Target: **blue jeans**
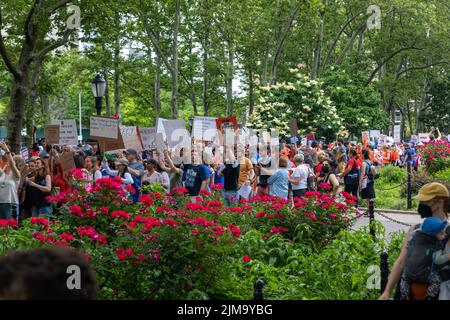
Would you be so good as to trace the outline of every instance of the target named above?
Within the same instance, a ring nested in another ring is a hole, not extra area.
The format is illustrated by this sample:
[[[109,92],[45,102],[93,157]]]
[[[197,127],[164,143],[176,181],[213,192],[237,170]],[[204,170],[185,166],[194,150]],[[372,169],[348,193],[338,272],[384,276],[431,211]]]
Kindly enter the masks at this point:
[[[38,207],[33,207],[32,212],[32,216],[34,217],[42,215],[50,215],[54,212],[53,211],[51,204],[50,206],[41,207],[37,208]]]
[[[225,207],[233,207],[236,203],[237,205],[238,197],[238,191],[223,191],[223,195],[225,200]]]
[[[4,203],[0,203],[0,219],[10,219],[17,218],[17,204]]]

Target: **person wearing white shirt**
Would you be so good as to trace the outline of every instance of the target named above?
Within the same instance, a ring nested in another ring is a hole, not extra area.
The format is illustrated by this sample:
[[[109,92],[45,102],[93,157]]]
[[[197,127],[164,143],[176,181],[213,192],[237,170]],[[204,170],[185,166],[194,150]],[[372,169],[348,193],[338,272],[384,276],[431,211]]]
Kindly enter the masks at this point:
[[[122,185],[133,185],[134,181],[131,175],[128,171],[128,160],[124,158],[116,160],[114,164],[116,165],[117,170],[111,170],[108,165],[106,158],[104,158],[102,163],[102,167],[110,177],[114,177],[118,176],[120,177],[122,181]]]
[[[299,154],[294,157],[294,160],[296,167],[293,171],[292,175],[289,177],[289,181],[290,181],[292,185],[293,197],[298,198],[304,197],[308,188],[307,181],[309,174],[309,170],[308,166],[304,162],[304,154]]]

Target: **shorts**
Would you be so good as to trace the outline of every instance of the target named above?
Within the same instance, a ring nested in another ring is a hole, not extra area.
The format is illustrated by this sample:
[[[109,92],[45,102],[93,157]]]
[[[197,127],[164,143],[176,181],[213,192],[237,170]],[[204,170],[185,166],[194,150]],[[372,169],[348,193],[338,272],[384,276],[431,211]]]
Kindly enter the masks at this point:
[[[17,217],[17,210],[18,205],[17,204],[7,203],[0,203],[0,219],[12,219]]]

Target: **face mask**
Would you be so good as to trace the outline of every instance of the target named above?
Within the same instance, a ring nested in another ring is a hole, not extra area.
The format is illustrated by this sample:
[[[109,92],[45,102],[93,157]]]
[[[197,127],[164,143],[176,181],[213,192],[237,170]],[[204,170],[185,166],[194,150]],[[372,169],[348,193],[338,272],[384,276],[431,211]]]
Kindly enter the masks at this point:
[[[421,203],[420,203],[418,207],[418,212],[421,217],[421,218],[425,218],[433,216],[432,215],[432,211],[431,207],[425,204]]]
[[[323,167],[322,170],[324,173],[329,173],[330,169],[329,171],[329,168],[327,168]]]

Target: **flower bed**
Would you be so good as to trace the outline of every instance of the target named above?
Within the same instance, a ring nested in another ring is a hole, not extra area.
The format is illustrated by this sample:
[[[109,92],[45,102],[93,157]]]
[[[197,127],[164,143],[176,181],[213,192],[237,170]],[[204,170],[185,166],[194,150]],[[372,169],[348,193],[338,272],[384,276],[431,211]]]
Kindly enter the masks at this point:
[[[100,179],[87,192],[82,188],[50,198],[59,211],[56,219],[34,218],[27,220],[19,227],[12,221],[0,221],[0,237],[5,240],[0,243],[0,255],[12,250],[51,246],[64,246],[82,250],[95,269],[100,287],[100,298],[139,299],[184,299],[206,297],[214,293],[215,284],[223,277],[222,262],[231,258],[242,263],[249,263],[253,256],[236,256],[236,249],[242,236],[250,232],[259,232],[261,241],[285,241],[291,244],[300,243],[319,251],[342,231],[348,228],[355,217],[352,196],[345,194],[345,203],[337,203],[330,195],[317,192],[308,192],[305,199],[295,199],[294,204],[275,197],[256,198],[252,201],[241,201],[236,207],[224,209],[219,186],[215,186],[212,193],[202,192],[196,203],[189,202],[184,188],[175,188],[173,195],[154,192],[141,196],[141,201],[134,205],[125,200],[130,190],[123,190],[118,179]]]
[[[441,141],[437,141],[431,142],[425,144],[420,150],[420,154],[423,160],[425,165],[425,169],[428,173],[432,175],[439,171],[443,170],[450,167],[450,143],[445,142]]]

